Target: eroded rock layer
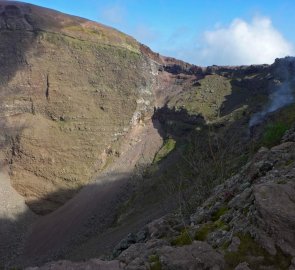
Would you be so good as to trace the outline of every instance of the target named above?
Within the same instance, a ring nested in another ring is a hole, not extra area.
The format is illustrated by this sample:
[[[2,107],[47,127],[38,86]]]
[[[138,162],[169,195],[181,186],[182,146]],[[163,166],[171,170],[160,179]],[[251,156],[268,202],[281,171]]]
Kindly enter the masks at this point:
[[[84,184],[88,182],[96,173],[104,168],[106,162],[105,153],[129,128],[132,123],[147,115],[152,108],[153,97],[151,92],[153,67],[150,62],[140,51],[140,45],[132,38],[105,26],[31,5],[13,2],[1,1],[0,6],[0,69],[1,74],[0,85],[1,102],[0,106],[2,146],[1,155],[10,165],[12,186],[23,196],[34,211],[42,214],[52,211],[69,199]]]

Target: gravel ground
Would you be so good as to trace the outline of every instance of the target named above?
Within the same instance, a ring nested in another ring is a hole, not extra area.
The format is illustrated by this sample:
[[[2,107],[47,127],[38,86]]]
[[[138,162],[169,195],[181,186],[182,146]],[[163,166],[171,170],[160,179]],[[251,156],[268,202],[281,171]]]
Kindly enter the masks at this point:
[[[13,188],[10,183],[10,180],[7,168],[3,167],[0,170],[0,240],[0,267],[7,267],[14,266],[15,261],[22,252],[24,241],[30,225],[32,224],[36,217],[25,204],[23,197],[18,194]],[[1,262],[5,262],[5,265],[1,265]]]

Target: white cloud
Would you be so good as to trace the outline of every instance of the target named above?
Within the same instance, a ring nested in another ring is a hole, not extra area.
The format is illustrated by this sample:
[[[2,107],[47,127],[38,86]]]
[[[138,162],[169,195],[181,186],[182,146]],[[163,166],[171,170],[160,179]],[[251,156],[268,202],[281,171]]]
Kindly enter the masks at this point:
[[[117,4],[110,6],[104,8],[101,13],[102,16],[107,22],[116,24],[121,23],[124,21],[126,13],[126,10],[121,6]]]
[[[294,54],[294,48],[281,34],[278,30],[274,28],[270,19],[263,17],[256,17],[249,23],[240,19],[236,19],[227,27],[217,27],[216,30],[205,32],[204,37],[199,50],[191,51],[187,51],[190,55],[190,62],[195,62],[196,64],[209,65],[215,64],[222,65],[232,65],[273,63],[275,58]]]

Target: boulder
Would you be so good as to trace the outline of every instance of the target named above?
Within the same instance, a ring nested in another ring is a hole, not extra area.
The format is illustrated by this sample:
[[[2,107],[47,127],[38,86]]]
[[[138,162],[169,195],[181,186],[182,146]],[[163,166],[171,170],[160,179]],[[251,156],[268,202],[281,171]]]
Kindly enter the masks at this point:
[[[260,217],[259,222],[261,227],[276,240],[276,244],[281,248],[283,252],[293,256],[295,256],[295,186],[294,180],[285,184],[265,183],[254,186],[255,203]]]

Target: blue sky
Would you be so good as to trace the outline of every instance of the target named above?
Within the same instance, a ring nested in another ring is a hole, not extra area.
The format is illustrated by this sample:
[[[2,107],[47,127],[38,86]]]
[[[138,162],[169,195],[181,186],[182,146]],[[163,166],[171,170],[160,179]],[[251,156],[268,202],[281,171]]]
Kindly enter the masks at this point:
[[[106,1],[98,0],[77,0],[73,1],[65,0],[27,0],[27,2],[55,9],[67,13],[87,18],[116,28],[121,31],[131,35],[141,42],[149,46],[155,51],[165,55],[176,57],[198,65],[227,64],[231,65],[271,63],[275,58],[294,54],[295,37],[293,27],[295,23],[295,0],[289,0],[180,0],[110,0]]]

